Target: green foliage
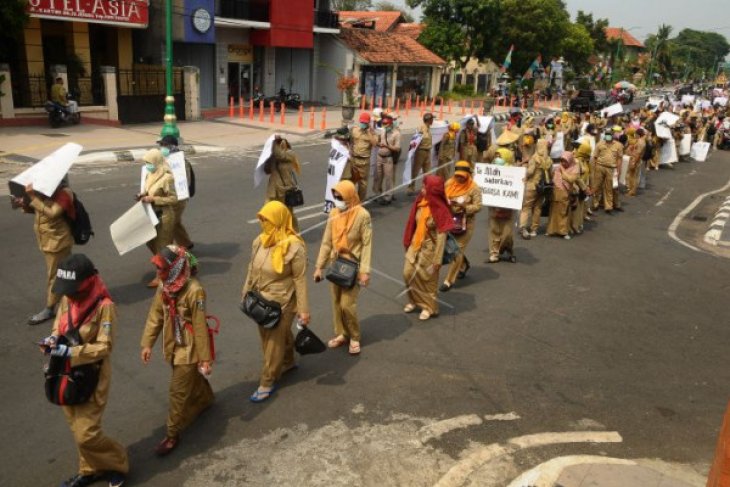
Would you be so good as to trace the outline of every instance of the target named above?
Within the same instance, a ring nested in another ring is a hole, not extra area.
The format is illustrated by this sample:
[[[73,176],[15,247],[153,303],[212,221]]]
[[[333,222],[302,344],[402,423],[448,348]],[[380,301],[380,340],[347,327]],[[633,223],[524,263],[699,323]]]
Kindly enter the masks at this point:
[[[580,73],[586,72],[590,66],[588,59],[594,51],[595,46],[592,38],[589,32],[584,25],[577,23],[573,23],[568,26],[566,35],[561,41],[559,49],[565,59],[572,67],[573,71]]]
[[[592,39],[595,52],[604,53],[609,50],[609,45],[605,30],[608,27],[609,23],[608,19],[594,19],[592,14],[588,14],[580,10],[577,13],[575,23],[584,26]]]
[[[460,84],[455,84],[453,87],[452,91],[455,93],[460,95],[471,96],[475,94],[474,86],[472,85]]]
[[[25,25],[26,25],[28,18],[26,11],[27,0],[0,0],[0,61],[7,61],[16,53],[11,52],[15,49],[15,43],[13,40],[19,38]]]
[[[366,10],[372,7],[372,0],[331,0],[331,5],[333,10],[338,11],[353,11]]]
[[[713,75],[718,60],[723,60],[730,51],[730,46],[724,36],[715,32],[707,32],[688,29],[684,29],[674,38],[669,40],[669,46],[673,65],[680,76],[701,75]]]
[[[405,22],[410,23],[416,22],[412,14],[409,12],[397,6],[391,2],[383,0],[375,3],[373,9],[377,11],[399,11],[402,15]]]
[[[658,29],[657,33],[648,36],[645,44],[652,59],[650,72],[657,73],[666,78],[671,75],[672,67],[672,47],[669,42],[669,37],[672,31],[672,27],[663,23]]]

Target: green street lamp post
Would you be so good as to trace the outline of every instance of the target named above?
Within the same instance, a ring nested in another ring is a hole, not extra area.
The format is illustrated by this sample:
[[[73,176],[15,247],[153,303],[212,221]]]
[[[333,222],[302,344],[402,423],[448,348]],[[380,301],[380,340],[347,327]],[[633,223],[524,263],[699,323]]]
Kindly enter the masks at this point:
[[[176,124],[175,108],[174,104],[173,87],[172,44],[172,0],[165,0],[166,20],[166,90],[164,124],[161,132],[161,136],[172,135],[179,139],[179,129]]]

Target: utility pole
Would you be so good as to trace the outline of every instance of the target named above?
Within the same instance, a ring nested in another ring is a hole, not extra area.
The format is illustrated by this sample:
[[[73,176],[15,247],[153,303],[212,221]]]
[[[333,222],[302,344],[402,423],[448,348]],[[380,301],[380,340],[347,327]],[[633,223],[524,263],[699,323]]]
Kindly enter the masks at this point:
[[[166,88],[165,107],[164,124],[161,132],[161,136],[172,135],[179,139],[179,129],[176,124],[175,108],[174,104],[175,100],[173,94],[173,76],[172,22],[172,0],[165,0],[166,18],[165,32],[166,34]]]

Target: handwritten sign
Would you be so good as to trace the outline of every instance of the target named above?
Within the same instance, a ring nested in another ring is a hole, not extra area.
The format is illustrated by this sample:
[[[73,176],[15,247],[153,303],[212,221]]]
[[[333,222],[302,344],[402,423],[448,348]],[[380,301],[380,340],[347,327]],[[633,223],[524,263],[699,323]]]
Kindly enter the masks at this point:
[[[344,169],[347,163],[349,156],[349,151],[347,147],[338,140],[333,138],[331,142],[331,147],[328,164],[326,181],[324,213],[329,213],[334,206],[334,199],[331,191],[340,180]]]
[[[474,180],[482,191],[482,204],[487,206],[519,210],[522,206],[525,186],[524,181],[526,171],[526,167],[519,167],[499,166],[491,164],[479,163],[475,165]]]
[[[173,175],[177,198],[180,202],[189,198],[189,192],[185,162],[184,152],[180,151],[171,154],[167,159],[168,166],[169,166]]]

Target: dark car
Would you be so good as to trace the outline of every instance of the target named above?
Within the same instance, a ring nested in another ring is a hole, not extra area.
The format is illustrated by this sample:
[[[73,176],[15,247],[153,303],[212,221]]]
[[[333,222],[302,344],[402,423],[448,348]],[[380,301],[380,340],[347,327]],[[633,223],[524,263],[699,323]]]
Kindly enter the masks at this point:
[[[588,112],[593,112],[601,109],[606,106],[608,99],[605,91],[593,90],[579,90],[576,96],[569,100],[569,111],[581,113]]]

